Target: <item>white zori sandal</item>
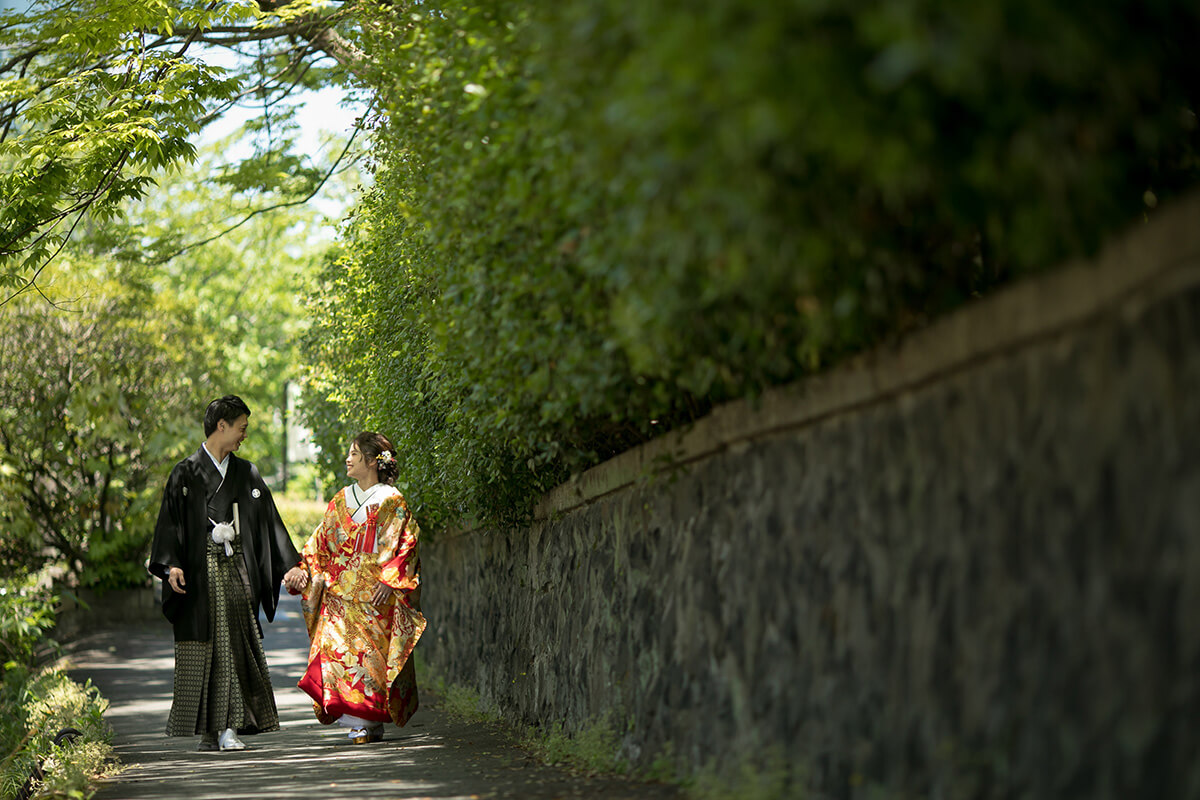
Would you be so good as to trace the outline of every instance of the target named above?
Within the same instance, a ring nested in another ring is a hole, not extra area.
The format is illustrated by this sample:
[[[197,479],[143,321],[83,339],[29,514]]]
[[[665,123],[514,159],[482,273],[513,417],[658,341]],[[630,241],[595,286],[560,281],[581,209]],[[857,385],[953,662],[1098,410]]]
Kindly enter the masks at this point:
[[[233,728],[227,728],[220,736],[218,740],[218,746],[221,751],[234,750],[244,750],[248,748],[237,736]]]

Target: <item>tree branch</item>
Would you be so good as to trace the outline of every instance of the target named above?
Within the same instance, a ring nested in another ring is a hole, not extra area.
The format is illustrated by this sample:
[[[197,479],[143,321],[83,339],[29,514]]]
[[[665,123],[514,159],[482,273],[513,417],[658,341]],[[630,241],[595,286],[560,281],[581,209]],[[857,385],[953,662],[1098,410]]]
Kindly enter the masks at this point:
[[[21,294],[31,288],[36,288],[36,282],[43,270],[59,255],[86,212],[102,194],[107,192],[115,181],[131,152],[129,148],[124,148],[113,162],[88,199],[75,204],[72,208],[79,209],[79,213],[67,234],[51,256],[42,261],[26,284],[12,293],[0,303],[2,307]],[[63,218],[74,211],[68,210],[50,218],[54,223],[53,227],[39,236],[30,245],[12,252],[20,252],[45,238]],[[194,35],[182,43],[174,58],[180,59],[195,40]],[[156,72],[153,81],[158,82],[165,75],[168,65],[164,63]],[[211,0],[207,10],[214,8],[220,0]],[[10,243],[31,230],[27,228],[25,232],[9,239]],[[45,299],[46,295],[38,289],[39,294]]]
[[[191,250],[212,242],[233,231],[245,224],[255,217],[277,209],[301,205],[307,202],[315,196],[335,172],[350,149],[357,135],[362,129],[363,122],[374,106],[374,100],[364,113],[362,118],[355,128],[349,140],[333,164],[320,181],[305,197],[295,200],[276,204],[253,210],[238,222],[202,240],[186,245],[167,255],[158,258],[149,263],[156,264],[163,264]]]
[[[309,45],[297,51],[297,56],[273,76],[257,83],[215,108],[208,114],[201,118],[198,123],[202,127],[223,114],[242,100],[265,90],[275,91],[269,87],[269,81],[278,79],[277,86],[282,86],[282,77],[300,65],[306,55],[313,51]],[[287,88],[279,99],[288,95],[292,92],[315,62],[308,62],[305,68]]]
[[[265,59],[292,52],[285,67],[200,120],[203,125],[250,93],[261,93],[266,111],[289,96],[303,80],[313,64],[309,57],[320,52],[355,74],[365,66],[365,54],[335,30],[335,25],[347,17],[351,3],[331,13],[315,11],[304,13],[294,20],[266,28],[226,25],[203,29],[177,29],[167,36],[155,32],[153,41],[146,43],[144,32],[140,52],[178,46],[178,50],[160,66],[151,82],[159,82],[171,63],[180,58],[196,41],[237,50],[235,45],[293,37],[301,39],[305,44],[267,55],[260,53],[259,64],[266,64]],[[38,258],[31,277],[0,302],[0,308],[26,291],[34,290],[50,302],[36,284],[45,267],[60,254],[88,210],[95,207],[112,188],[127,165],[131,151],[127,146],[114,157],[91,191],[76,194],[67,187],[61,190],[55,204],[66,201],[69,205],[62,209],[50,207],[46,216],[33,221],[16,233],[5,231],[5,241],[0,247],[0,258],[14,257],[21,253],[48,247],[48,240],[68,216],[78,214],[56,249],[47,258]],[[45,91],[71,77],[93,70],[106,69],[112,64],[116,54],[89,54],[90,64],[80,63],[80,57],[67,53],[64,63],[53,64],[52,76],[31,89],[27,97],[15,99],[0,115],[0,143],[6,140],[18,125],[22,111]],[[182,248],[164,261],[228,233],[259,214],[309,201],[339,167],[361,128],[357,125],[350,141],[314,190],[302,199],[277,204],[254,211],[238,223],[205,240]],[[23,73],[54,45],[51,41],[29,43],[28,49],[9,57],[0,68],[0,74],[20,67]],[[268,13],[282,9],[291,0],[259,0],[260,8]],[[221,0],[210,0],[207,10],[215,8]],[[310,62],[296,75],[296,69],[306,61]],[[21,244],[29,236],[33,240]]]

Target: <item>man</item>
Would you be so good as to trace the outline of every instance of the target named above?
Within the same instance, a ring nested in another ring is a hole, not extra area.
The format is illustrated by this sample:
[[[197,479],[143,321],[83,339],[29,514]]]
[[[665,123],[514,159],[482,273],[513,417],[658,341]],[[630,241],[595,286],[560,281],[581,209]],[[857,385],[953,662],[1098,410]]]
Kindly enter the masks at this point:
[[[228,395],[210,403],[204,417],[205,441],[197,452],[175,465],[168,479],[152,543],[149,571],[163,580],[163,612],[174,627],[175,649],[174,697],[166,731],[169,736],[201,735],[199,750],[244,750],[237,736],[279,729],[278,716],[261,639],[258,615],[259,606],[272,621],[277,607],[281,579],[296,585],[306,576],[297,567],[300,559],[277,512],[271,493],[253,464],[234,455],[246,435],[250,410],[238,396]]]

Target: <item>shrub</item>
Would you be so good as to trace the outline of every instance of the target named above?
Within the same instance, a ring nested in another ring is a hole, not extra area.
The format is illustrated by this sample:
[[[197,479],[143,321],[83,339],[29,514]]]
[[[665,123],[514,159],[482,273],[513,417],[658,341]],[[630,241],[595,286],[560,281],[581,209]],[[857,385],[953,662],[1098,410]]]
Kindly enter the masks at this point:
[[[30,578],[0,584],[0,657],[4,658],[0,680],[0,796],[15,797],[39,765],[45,774],[40,787],[43,796],[82,796],[90,780],[107,769],[112,757],[111,730],[102,716],[108,704],[90,682],[80,685],[69,678],[60,662],[40,663],[56,649],[54,643],[43,638],[54,622],[53,607],[57,599],[47,590],[36,588],[35,582]],[[74,744],[56,745],[53,738],[65,728],[73,728],[81,734]]]
[[[111,747],[111,730],[102,717],[108,705],[91,682],[81,685],[71,680],[59,665],[37,670],[21,667],[7,668],[0,691],[0,710],[5,716],[0,728],[0,792],[5,797],[14,797],[38,767],[44,773],[40,782],[43,796],[80,796],[94,778],[110,769],[115,754]],[[59,732],[69,727],[82,734],[71,743],[55,744],[54,739]]]
[[[1200,33],[1200,7],[1178,0],[1101,2],[1081,11],[1066,0],[978,3],[713,0],[709,3],[558,0],[551,2],[377,9],[363,34],[382,111],[375,133],[375,180],[346,226],[343,257],[328,263],[309,344],[313,392],[362,424],[384,430],[398,442],[408,493],[428,521],[503,524],[524,518],[538,494],[568,475],[729,400],[802,376],[915,326],[1006,281],[1093,251],[1104,237],[1196,183],[1199,68],[1187,45]]]
[[[0,665],[27,665],[34,661],[38,646],[43,643],[45,634],[53,627],[55,621],[53,608],[57,600],[46,588],[38,588],[29,579],[0,583]]]

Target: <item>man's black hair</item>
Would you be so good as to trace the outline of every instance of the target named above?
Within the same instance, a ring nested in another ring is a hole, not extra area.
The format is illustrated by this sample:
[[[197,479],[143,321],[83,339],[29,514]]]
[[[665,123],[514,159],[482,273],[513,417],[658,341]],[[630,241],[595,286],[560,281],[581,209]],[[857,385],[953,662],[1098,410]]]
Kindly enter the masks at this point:
[[[249,416],[251,411],[241,398],[235,395],[227,395],[213,401],[208,405],[204,417],[204,428],[206,437],[210,436],[217,428],[219,422],[223,420],[231,424],[243,415]]]

